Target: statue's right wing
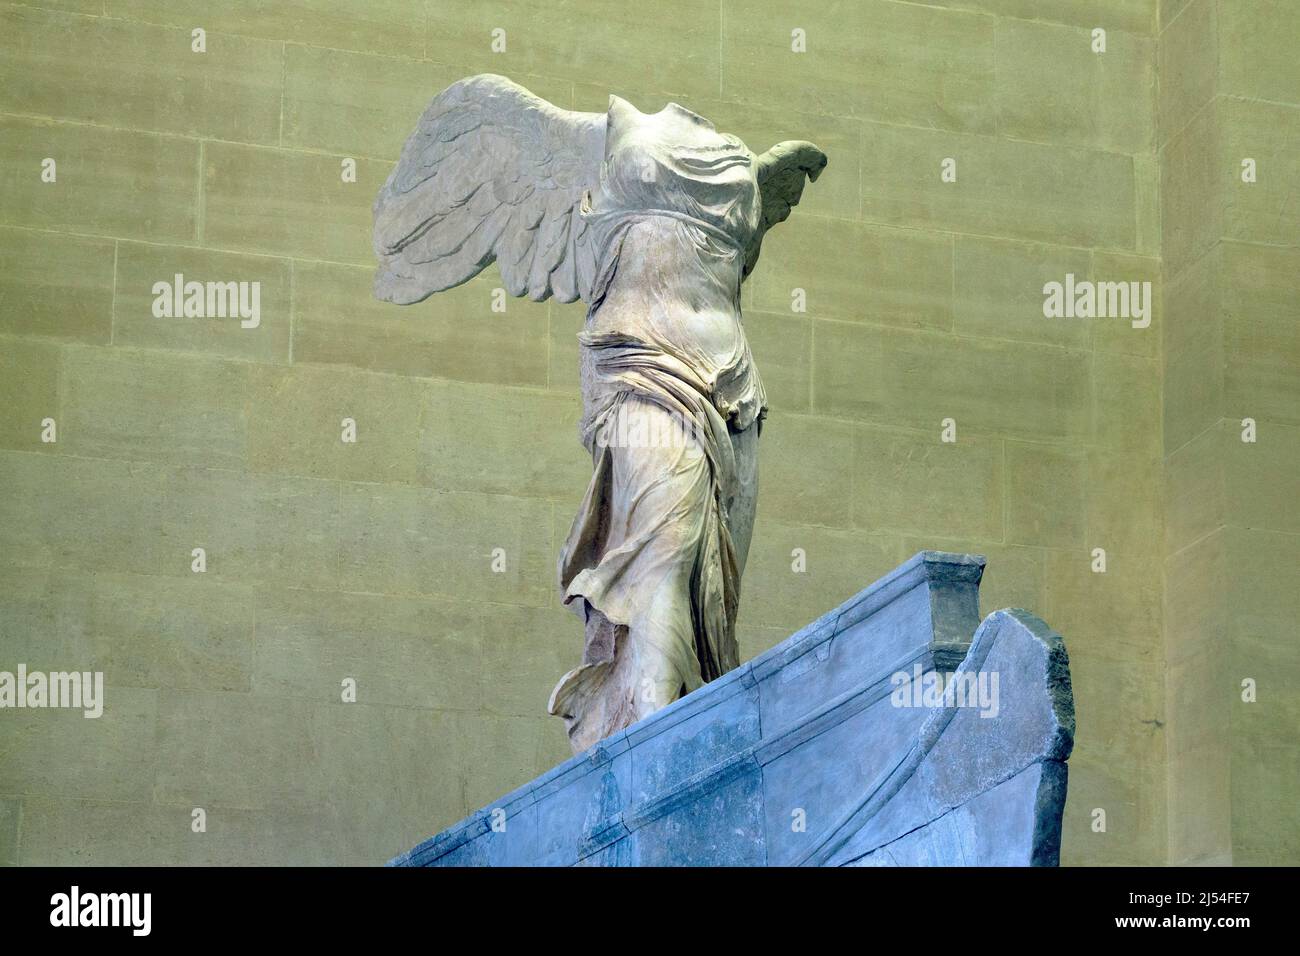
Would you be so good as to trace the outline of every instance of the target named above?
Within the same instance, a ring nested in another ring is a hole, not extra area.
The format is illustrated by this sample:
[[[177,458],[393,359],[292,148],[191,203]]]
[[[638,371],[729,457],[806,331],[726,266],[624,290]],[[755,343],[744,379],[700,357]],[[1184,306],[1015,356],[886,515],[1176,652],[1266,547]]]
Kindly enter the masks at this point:
[[[401,304],[416,303],[434,293],[468,281],[496,259],[508,293],[541,301],[553,294],[564,303],[589,296],[596,264],[587,224],[579,213],[585,192],[597,188],[604,147],[606,115],[562,110],[501,76],[481,75],[458,81],[436,97],[424,113],[374,205],[374,247],[380,263],[374,287],[378,298]]]

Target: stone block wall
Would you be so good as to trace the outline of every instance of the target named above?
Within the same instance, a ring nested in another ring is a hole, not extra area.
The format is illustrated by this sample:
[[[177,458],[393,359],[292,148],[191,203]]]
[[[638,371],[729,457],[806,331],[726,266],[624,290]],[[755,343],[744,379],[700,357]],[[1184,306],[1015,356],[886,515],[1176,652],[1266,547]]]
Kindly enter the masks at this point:
[[[590,471],[576,438],[578,305],[493,302],[496,270],[417,306],[399,309],[371,298],[370,205],[422,107],[444,85],[471,72],[501,72],[561,106],[598,111],[614,91],[649,112],[675,99],[762,150],[784,138],[813,139],[831,162],[789,221],[773,231],[745,295],[746,326],[773,405],[762,443],[759,517],[741,602],[743,657],[753,657],[925,547],[987,554],[983,609],[1029,607],[1067,639],[1079,718],[1061,860],[1066,864],[1161,863],[1179,842],[1166,807],[1166,733],[1182,687],[1166,680],[1166,654],[1182,655],[1164,579],[1192,537],[1165,536],[1162,495],[1179,500],[1177,459],[1242,404],[1205,417],[1207,378],[1169,361],[1177,348],[1206,353],[1210,325],[1182,344],[1159,308],[1145,330],[1124,319],[1044,319],[1042,285],[1053,280],[1149,281],[1160,302],[1162,272],[1181,277],[1212,256],[1215,287],[1272,317],[1267,326],[1222,326],[1241,375],[1224,377],[1225,397],[1261,368],[1288,382],[1274,344],[1292,343],[1293,287],[1228,285],[1231,270],[1262,271],[1295,240],[1284,193],[1228,194],[1194,240],[1171,232],[1172,177],[1208,177],[1206,156],[1168,135],[1167,110],[1204,123],[1204,78],[1192,70],[1180,95],[1162,77],[1178,22],[1195,23],[1204,0],[1177,14],[1149,0],[865,0],[793,5],[772,0],[526,2],[69,0],[0,5],[0,657],[0,667],[101,669],[109,684],[105,717],[34,711],[0,714],[0,859],[19,863],[382,862],[567,756],[561,724],[543,714],[549,687],[579,656],[579,625],[557,602],[553,561]],[[1262,56],[1288,67],[1279,29],[1210,95],[1221,137],[1257,130],[1285,182],[1289,91],[1240,88]],[[153,317],[151,285],[180,273],[192,280],[261,282],[261,323]],[[1251,404],[1270,439],[1252,447],[1285,480],[1295,404],[1267,387]],[[1247,554],[1295,529],[1224,519],[1216,541]],[[1263,731],[1231,752],[1240,760],[1281,743]],[[1232,19],[1219,44],[1237,50],[1249,25]],[[207,810],[208,833],[191,833],[192,808]],[[1263,507],[1248,476],[1239,507]],[[340,442],[341,419],[356,420],[357,443]],[[41,441],[43,419],[57,420],[57,443]],[[340,701],[345,678],[357,681],[357,703]],[[193,548],[206,549],[207,571],[191,571]],[[57,181],[42,182],[43,159],[57,160]],[[206,53],[192,52],[194,28],[206,30]],[[1241,563],[1239,600],[1255,585]],[[1269,248],[1233,259],[1242,242]]]
[[[1161,159],[1165,301],[1163,414],[1166,532],[1169,852],[1172,863],[1294,864],[1300,852],[1300,813],[1290,796],[1300,775],[1292,734],[1299,721],[1296,582],[1300,572],[1300,214],[1292,201],[1300,165],[1294,145],[1300,122],[1300,71],[1293,44],[1300,27],[1300,5],[1270,0],[1245,3],[1192,0],[1165,4],[1161,16],[1159,126]]]

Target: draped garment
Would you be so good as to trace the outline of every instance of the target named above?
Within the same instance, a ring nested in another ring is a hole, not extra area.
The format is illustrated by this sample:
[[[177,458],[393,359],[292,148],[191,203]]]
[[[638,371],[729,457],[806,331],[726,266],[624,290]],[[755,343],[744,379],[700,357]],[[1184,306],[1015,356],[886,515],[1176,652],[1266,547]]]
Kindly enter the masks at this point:
[[[756,441],[767,400],[740,323],[739,289],[744,245],[757,220],[758,202],[750,152],[736,139],[718,135],[709,122],[679,108],[613,118],[601,191],[583,210],[602,237],[596,285],[584,331],[580,334],[584,411],[579,434],[593,457],[593,475],[558,561],[563,601],[584,619],[587,629],[583,663],[560,679],[547,706],[551,713],[565,718],[575,751],[587,747],[739,665],[735,628],[743,564],[754,517]]]

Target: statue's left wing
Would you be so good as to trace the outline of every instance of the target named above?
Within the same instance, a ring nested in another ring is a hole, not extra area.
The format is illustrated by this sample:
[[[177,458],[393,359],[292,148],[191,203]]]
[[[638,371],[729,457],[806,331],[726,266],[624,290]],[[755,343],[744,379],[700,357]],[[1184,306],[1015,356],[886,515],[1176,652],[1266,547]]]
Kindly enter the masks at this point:
[[[827,163],[827,157],[817,146],[805,141],[785,141],[774,146],[757,158],[755,173],[761,196],[761,213],[759,225],[747,246],[742,278],[746,277],[752,272],[758,261],[762,240],[767,230],[788,218],[792,208],[799,203],[806,181],[816,181]]]
[[[541,301],[553,294],[564,303],[588,297],[595,270],[595,255],[579,208],[585,192],[598,186],[607,115],[562,110],[501,76],[482,75],[460,80],[438,95],[426,110],[374,205],[374,247],[380,263],[374,287],[377,297],[400,304],[410,304],[471,279],[495,259],[508,293]]]

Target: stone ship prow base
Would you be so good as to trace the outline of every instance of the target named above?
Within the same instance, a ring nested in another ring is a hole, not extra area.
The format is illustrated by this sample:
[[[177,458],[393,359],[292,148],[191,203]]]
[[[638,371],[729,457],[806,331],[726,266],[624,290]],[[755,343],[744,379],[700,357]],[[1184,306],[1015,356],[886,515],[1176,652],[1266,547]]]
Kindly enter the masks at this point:
[[[979,623],[978,589],[985,562],[978,556],[926,551],[917,555],[843,604],[760,656],[564,763],[391,861],[397,866],[626,866],[1057,865],[1074,719],[1068,660],[1061,637],[1024,609],[998,610]]]

